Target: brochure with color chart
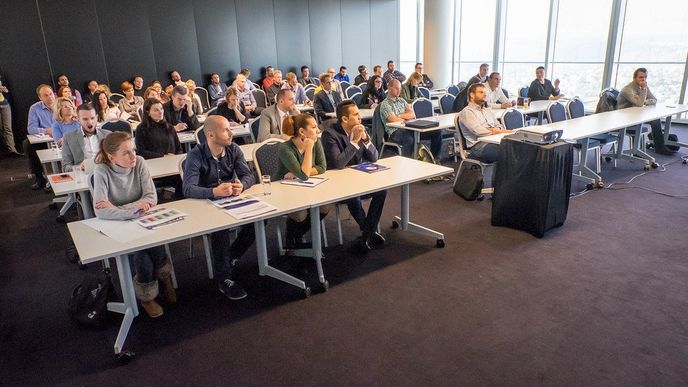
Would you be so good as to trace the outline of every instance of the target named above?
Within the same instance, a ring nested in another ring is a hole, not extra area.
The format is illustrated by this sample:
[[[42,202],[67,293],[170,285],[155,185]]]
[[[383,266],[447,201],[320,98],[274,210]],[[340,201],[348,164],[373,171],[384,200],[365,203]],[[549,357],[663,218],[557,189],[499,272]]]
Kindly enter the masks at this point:
[[[350,168],[368,173],[372,173],[381,171],[389,169],[389,167],[369,162],[367,163],[363,163],[348,167]]]
[[[314,187],[326,181],[328,178],[316,177],[309,177],[309,180],[291,179],[284,179],[280,181],[283,184],[301,186],[310,187]]]
[[[214,205],[222,209],[231,216],[237,219],[247,219],[278,210],[277,208],[270,204],[252,195],[239,195],[224,198],[217,200],[210,200]]]
[[[183,220],[186,214],[174,209],[169,209],[163,207],[159,208],[156,208],[149,211],[139,218],[135,219],[135,222],[141,226],[148,229],[153,229],[172,223]]]

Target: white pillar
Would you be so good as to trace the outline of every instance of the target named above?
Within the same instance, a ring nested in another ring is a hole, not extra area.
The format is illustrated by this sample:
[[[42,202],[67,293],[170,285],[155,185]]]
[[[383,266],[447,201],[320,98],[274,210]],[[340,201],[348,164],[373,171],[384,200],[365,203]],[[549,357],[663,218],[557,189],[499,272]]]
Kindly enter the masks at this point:
[[[451,82],[451,70],[453,34],[454,0],[424,0],[424,33],[423,46],[424,72],[428,74],[434,83],[435,87],[443,87],[448,86]]]

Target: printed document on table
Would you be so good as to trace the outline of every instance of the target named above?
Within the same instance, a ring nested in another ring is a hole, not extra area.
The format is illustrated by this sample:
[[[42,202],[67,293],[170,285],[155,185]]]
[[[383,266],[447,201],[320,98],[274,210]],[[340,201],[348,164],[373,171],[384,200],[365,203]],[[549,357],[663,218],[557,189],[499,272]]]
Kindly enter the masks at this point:
[[[280,181],[283,184],[301,186],[310,187],[314,187],[326,181],[328,178],[316,177],[309,177],[309,180],[291,179],[284,179]]]
[[[226,198],[225,202],[217,203],[212,203],[220,208],[224,209],[227,214],[237,219],[247,219],[278,210],[277,208],[270,204],[261,200],[254,196],[247,195],[243,196],[239,196]]]
[[[107,220],[96,218],[94,217],[83,221],[86,225],[120,243],[127,243],[147,236],[153,230],[143,229],[135,222],[128,220]]]

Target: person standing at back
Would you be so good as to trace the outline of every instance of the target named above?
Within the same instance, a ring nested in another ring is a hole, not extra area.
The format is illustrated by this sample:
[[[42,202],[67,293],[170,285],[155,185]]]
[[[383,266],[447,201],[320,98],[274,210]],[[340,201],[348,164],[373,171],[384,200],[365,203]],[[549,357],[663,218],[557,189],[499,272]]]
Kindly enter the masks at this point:
[[[6,95],[10,91],[3,82],[1,75],[0,77],[0,123],[2,131],[2,135],[0,139],[2,142],[4,149],[11,156],[21,156],[21,153],[18,152],[15,145],[14,136],[12,125],[12,119],[11,108]]]

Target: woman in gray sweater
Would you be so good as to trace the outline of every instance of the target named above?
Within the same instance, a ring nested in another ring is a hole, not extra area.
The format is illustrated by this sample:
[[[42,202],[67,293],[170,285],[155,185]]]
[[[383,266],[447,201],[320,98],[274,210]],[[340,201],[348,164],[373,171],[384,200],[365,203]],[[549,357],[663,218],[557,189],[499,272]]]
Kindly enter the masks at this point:
[[[127,220],[139,217],[157,204],[157,195],[148,169],[142,157],[136,155],[134,142],[130,134],[125,132],[113,132],[103,139],[95,162],[93,195],[96,216],[101,219],[118,220]],[[149,316],[155,318],[163,314],[163,309],[155,300],[159,293],[159,283],[163,288],[163,296],[168,303],[176,303],[176,294],[171,281],[171,264],[162,245],[135,252],[133,258],[135,271],[134,284],[136,296]]]

